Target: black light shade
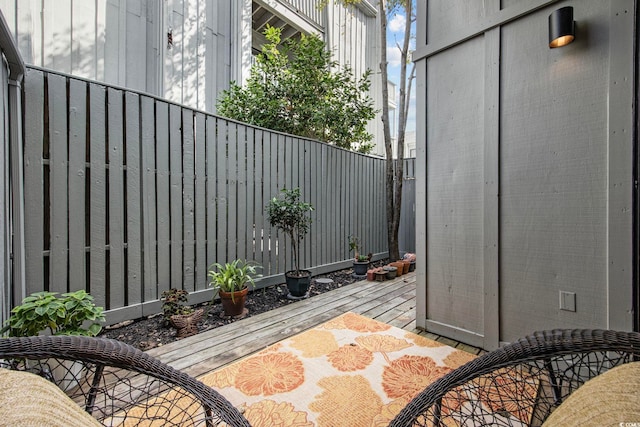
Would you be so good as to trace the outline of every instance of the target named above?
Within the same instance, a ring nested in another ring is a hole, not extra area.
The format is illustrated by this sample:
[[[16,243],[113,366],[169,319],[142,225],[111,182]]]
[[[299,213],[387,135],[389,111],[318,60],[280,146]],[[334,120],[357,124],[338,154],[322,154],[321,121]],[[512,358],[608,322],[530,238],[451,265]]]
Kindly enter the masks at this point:
[[[565,46],[573,41],[575,37],[575,29],[573,17],[573,7],[568,6],[559,9],[553,12],[549,17],[549,48],[555,48]]]

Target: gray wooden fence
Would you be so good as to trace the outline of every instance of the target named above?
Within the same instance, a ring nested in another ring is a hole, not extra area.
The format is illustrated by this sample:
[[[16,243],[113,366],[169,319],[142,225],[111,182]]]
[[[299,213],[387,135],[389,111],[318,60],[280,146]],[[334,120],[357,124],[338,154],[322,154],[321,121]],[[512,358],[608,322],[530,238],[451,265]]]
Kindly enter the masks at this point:
[[[207,267],[214,262],[225,262],[238,258],[254,260],[264,268],[259,287],[281,282],[283,273],[291,267],[289,242],[267,223],[265,204],[283,188],[300,187],[304,199],[314,205],[312,229],[303,243],[302,265],[317,274],[349,265],[348,234],[359,235],[364,250],[380,258],[387,256],[384,186],[385,160],[339,149],[333,146],[234,122],[143,94],[30,67],[24,83],[24,151],[27,294],[44,289],[63,292],[86,288],[107,311],[109,323],[158,312],[161,291],[177,287],[191,292],[191,302],[210,300],[212,293],[207,283]]]

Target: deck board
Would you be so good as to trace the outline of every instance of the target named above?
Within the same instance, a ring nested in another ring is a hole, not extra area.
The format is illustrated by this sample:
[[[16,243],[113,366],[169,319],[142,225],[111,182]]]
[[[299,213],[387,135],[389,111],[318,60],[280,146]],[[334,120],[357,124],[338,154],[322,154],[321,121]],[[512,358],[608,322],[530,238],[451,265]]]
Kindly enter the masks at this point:
[[[291,304],[228,324],[148,351],[152,355],[164,362],[193,376],[204,375],[220,367],[261,350],[270,345],[323,323],[339,315],[350,311],[442,342],[445,338],[416,329],[415,294],[415,272],[398,278],[383,282],[362,281]],[[453,346],[457,346],[463,350],[477,355],[481,350],[452,341]],[[252,298],[259,298],[261,294],[258,290]]]

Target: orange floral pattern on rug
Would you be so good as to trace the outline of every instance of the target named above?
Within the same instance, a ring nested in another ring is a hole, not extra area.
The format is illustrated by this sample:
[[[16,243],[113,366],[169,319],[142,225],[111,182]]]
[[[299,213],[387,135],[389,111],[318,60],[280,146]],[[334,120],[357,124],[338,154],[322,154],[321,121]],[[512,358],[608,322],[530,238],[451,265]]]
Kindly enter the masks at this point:
[[[379,335],[362,336],[357,337],[355,341],[363,347],[372,352],[390,352],[399,351],[411,347],[411,344],[402,339],[387,335]]]
[[[372,423],[372,427],[387,427],[389,424],[402,409],[408,404],[409,400],[402,398],[393,401],[386,405],[384,405],[380,413],[375,416]]]
[[[346,426],[379,427],[386,426],[409,401],[429,384],[467,360],[458,350],[408,332],[353,313],[347,313],[319,326],[282,341],[236,363],[223,368],[201,379],[207,384],[214,385],[233,405],[247,407],[245,415],[253,425],[262,426],[325,427]],[[444,401],[443,412],[459,407],[460,401]]]
[[[330,363],[338,370],[344,372],[354,371],[364,369],[372,363],[373,359],[373,353],[365,348],[362,348],[356,345],[344,345],[327,356]]]
[[[476,356],[461,350],[456,350],[447,356],[444,360],[444,364],[449,367],[454,368],[454,369],[465,364],[470,361],[476,358]]]
[[[406,338],[414,342],[414,344],[421,347],[432,348],[442,347],[446,345],[422,336],[407,332],[405,335]]]
[[[479,386],[475,391],[479,400],[493,411],[499,413],[503,413],[507,412],[527,424],[529,423],[538,394],[539,382],[532,376],[512,368],[506,368],[492,374],[490,377],[482,376],[473,381]],[[524,405],[523,402],[529,402],[531,405]]]
[[[291,338],[291,347],[292,347],[301,351],[303,357],[312,358],[326,355],[338,349],[339,346],[331,332],[313,329],[306,333],[295,336]]]
[[[328,329],[349,329],[358,332],[380,332],[389,330],[392,326],[372,320],[354,313],[348,312],[322,325],[323,328]]]
[[[265,353],[248,359],[240,363],[238,371],[235,377],[235,387],[245,394],[250,396],[259,395],[269,396],[275,394],[288,392],[300,386],[305,381],[304,368],[302,362],[294,355],[290,353]]]
[[[318,426],[348,426],[353,427],[370,426],[377,414],[381,412],[383,405],[381,399],[371,386],[368,380],[360,375],[354,376],[336,376],[323,378],[317,384],[325,390],[309,405],[309,409],[320,414],[317,416]]]
[[[411,399],[428,385],[452,370],[448,367],[437,366],[435,362],[429,357],[413,356],[403,356],[391,362],[389,366],[385,366],[383,373],[383,377],[382,386],[388,397],[394,399],[403,397]]]
[[[232,387],[235,382],[235,378],[238,372],[239,368],[239,364],[237,363],[214,372],[210,375],[207,378],[206,384],[212,387],[222,388],[227,387]]]
[[[378,332],[390,330],[391,326],[380,322],[374,321],[365,317],[357,315],[353,313],[346,313],[342,318],[347,329],[359,332]]]
[[[264,400],[247,407],[244,415],[253,427],[313,427],[314,423],[307,421],[307,413],[302,411],[296,411],[292,404],[285,402],[278,403],[271,400]]]

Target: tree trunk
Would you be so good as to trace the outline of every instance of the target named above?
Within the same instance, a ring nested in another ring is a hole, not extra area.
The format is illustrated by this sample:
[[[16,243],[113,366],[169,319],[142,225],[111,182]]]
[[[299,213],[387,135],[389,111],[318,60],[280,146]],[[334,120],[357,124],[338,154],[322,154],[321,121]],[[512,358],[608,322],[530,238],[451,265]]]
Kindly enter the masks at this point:
[[[405,31],[401,53],[401,63],[399,89],[399,100],[398,104],[399,108],[398,125],[397,154],[397,162],[395,172],[394,193],[394,205],[393,216],[391,222],[393,242],[390,242],[389,254],[392,259],[399,259],[399,248],[398,235],[401,215],[402,197],[402,192],[404,173],[404,144],[405,140],[410,88],[407,91],[407,72],[409,48],[409,42],[411,34],[412,12],[412,0],[407,0],[403,3],[406,15],[405,26]],[[412,70],[411,79],[413,76],[413,68]]]
[[[388,72],[387,71],[387,54],[386,50],[387,40],[386,34],[387,30],[386,9],[386,4],[385,0],[380,0],[378,3],[380,18],[380,33],[381,61],[380,65],[382,90],[382,117],[384,136],[386,159],[385,185],[386,189],[386,198],[387,234],[389,258],[395,260],[398,255],[397,232],[395,234],[393,221],[394,215],[394,176],[392,143],[390,131],[389,114]]]

